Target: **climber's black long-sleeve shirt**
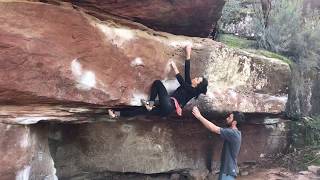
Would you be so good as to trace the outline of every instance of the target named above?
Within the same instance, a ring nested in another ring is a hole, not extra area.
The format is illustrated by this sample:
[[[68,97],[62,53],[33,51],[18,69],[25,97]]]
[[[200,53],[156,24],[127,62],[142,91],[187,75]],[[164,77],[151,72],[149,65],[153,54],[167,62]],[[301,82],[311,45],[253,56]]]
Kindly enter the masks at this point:
[[[185,60],[185,81],[179,72],[176,76],[176,77],[180,85],[174,92],[172,95],[179,103],[181,107],[184,107],[190,99],[191,99],[196,96],[196,89],[191,86],[190,69],[190,60]]]

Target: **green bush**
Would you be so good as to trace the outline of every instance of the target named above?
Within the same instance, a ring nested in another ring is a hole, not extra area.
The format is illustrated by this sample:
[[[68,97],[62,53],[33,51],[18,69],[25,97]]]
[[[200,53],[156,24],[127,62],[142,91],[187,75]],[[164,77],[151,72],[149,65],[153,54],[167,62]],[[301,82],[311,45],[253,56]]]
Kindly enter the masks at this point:
[[[320,146],[320,117],[305,117],[301,119],[296,121],[293,121],[291,125],[291,135],[292,145],[296,147],[313,146]]]
[[[291,170],[296,171],[306,170],[308,166],[313,165],[320,165],[320,156],[319,152],[320,148],[320,117],[312,117],[314,118],[308,117],[300,118],[296,117],[298,118],[291,122],[291,126],[290,128],[291,132],[290,136],[291,140],[291,145],[286,154],[280,155],[280,158],[277,158],[277,163],[278,161],[280,166],[285,167]]]

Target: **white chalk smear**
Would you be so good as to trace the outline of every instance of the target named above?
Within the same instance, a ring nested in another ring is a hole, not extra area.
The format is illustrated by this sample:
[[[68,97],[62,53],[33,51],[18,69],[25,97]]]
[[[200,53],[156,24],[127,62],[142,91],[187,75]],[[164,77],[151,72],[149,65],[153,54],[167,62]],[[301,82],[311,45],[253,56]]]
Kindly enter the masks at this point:
[[[96,80],[95,75],[92,71],[84,70],[83,69],[81,65],[78,61],[78,59],[74,59],[71,63],[71,67],[72,73],[75,77],[76,80],[78,84],[75,86],[79,89],[84,90],[91,90],[91,88],[94,88],[96,84]]]
[[[144,66],[144,64],[141,58],[139,57],[135,58],[135,59],[131,61],[130,65],[132,66],[130,67],[143,66]]]
[[[29,180],[30,172],[31,167],[29,166],[25,166],[27,167],[23,167],[25,168],[19,171],[18,172],[16,178],[16,180]]]

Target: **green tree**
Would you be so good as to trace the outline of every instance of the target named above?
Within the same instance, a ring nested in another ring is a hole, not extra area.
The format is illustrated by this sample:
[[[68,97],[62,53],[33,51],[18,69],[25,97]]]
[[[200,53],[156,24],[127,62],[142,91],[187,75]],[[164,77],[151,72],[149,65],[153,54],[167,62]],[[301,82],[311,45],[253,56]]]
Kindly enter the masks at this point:
[[[266,20],[262,7],[255,7],[255,30],[257,33],[257,43],[258,47],[262,48],[285,55],[297,62],[308,61],[313,64],[318,63],[320,55],[320,30],[319,11],[309,9],[304,11],[303,0],[277,0],[271,2],[271,7],[268,18]]]

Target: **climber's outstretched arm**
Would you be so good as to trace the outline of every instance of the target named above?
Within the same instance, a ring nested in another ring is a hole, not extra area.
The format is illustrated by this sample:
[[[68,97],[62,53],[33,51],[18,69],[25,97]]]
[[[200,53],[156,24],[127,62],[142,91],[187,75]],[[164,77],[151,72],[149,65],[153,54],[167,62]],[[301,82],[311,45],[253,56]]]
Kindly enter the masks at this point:
[[[193,110],[192,112],[195,117],[208,129],[212,132],[217,133],[215,134],[220,134],[220,129],[222,129],[218,126],[217,126],[211,122],[207,120],[207,119],[202,116],[198,108],[195,106],[194,108],[193,106]]]
[[[191,51],[192,45],[190,44],[186,46],[186,53],[185,68],[185,81],[186,83],[191,85],[190,69],[190,63],[191,55]]]

